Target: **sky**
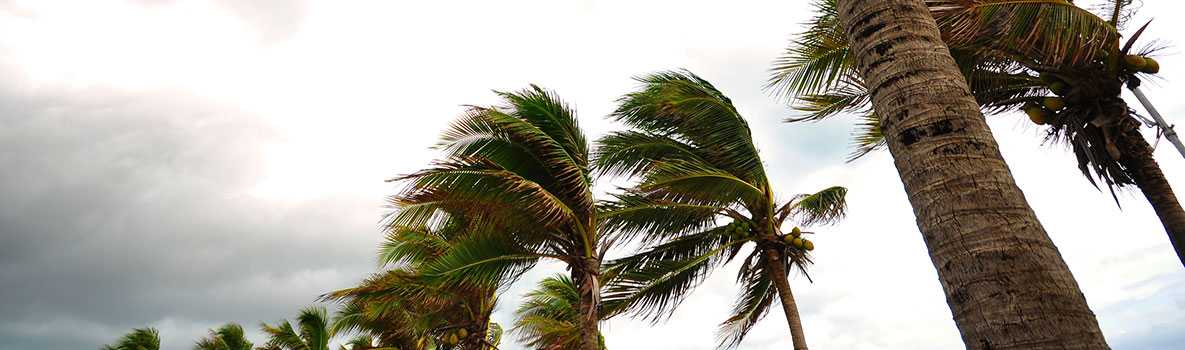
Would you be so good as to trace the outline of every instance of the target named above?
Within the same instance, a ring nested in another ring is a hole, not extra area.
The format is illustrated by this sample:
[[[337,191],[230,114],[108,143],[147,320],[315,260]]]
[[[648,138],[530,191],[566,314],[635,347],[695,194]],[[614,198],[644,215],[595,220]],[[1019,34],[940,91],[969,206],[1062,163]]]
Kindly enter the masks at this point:
[[[813,349],[952,349],[962,345],[890,157],[885,151],[845,164],[853,118],[790,126],[780,121],[794,113],[761,89],[770,65],[809,13],[807,1],[302,1],[264,0],[0,1],[0,350],[99,348],[135,327],[157,327],[167,350],[187,349],[211,328],[230,321],[244,324],[255,343],[264,343],[258,324],[290,318],[326,291],[347,287],[373,272],[385,197],[398,189],[382,180],[419,169],[438,154],[428,148],[464,106],[497,103],[493,90],[516,90],[533,83],[554,90],[577,109],[582,127],[591,139],[617,127],[604,119],[618,97],[637,86],[631,76],[684,67],[708,79],[729,96],[748,119],[777,190],[786,195],[841,185],[850,188],[848,220],[819,230],[811,283],[797,275],[792,280],[808,340]],[[1066,147],[1041,143],[1041,131],[1015,112],[988,119],[1017,181],[1074,274],[1113,349],[1164,349],[1185,342],[1185,274],[1152,210],[1137,190],[1119,193],[1120,206],[1081,177]],[[725,319],[736,292],[732,265],[712,275],[668,322],[657,324],[621,318],[603,325],[609,349],[713,349],[716,325]],[[1144,37],[1163,39],[1162,75],[1144,88],[1170,122],[1184,123],[1185,64],[1172,34],[1185,32],[1185,24],[1165,18],[1154,22]],[[742,342],[741,349],[788,349],[791,344],[778,307]],[[543,264],[504,292],[495,320],[508,326],[517,298],[539,279],[564,270],[558,264]],[[1185,196],[1185,160],[1162,140],[1155,155],[1173,186]],[[1182,12],[1182,4],[1148,1],[1136,21]],[[509,334],[502,349],[524,350]]]

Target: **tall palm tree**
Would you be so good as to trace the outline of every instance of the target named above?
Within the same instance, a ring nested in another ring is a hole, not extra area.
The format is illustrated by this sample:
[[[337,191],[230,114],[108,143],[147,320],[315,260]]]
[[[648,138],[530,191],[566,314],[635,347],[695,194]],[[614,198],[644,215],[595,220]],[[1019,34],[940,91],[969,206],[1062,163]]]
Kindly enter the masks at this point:
[[[1046,348],[1102,349],[1108,348],[1096,320],[1069,269],[1015,183],[969,87],[947,46],[943,43],[938,25],[923,0],[838,0],[835,14],[849,45],[854,71],[867,90],[882,134],[895,163],[964,343],[970,349],[1023,349]],[[1026,24],[1008,15],[988,27],[1006,31]],[[1062,17],[1029,18],[1030,24],[1067,20]],[[984,0],[959,2],[971,4],[997,3]],[[1004,40],[1009,45],[1019,42]]]
[[[102,347],[101,350],[159,350],[160,346],[160,340],[159,333],[155,328],[149,327],[144,328],[137,328],[122,337],[113,344]]]
[[[473,229],[444,255],[426,267],[423,272],[453,284],[475,286],[493,286],[518,277],[542,258],[565,262],[580,291],[581,349],[594,350],[598,347],[601,257],[609,246],[600,233],[589,168],[588,144],[578,124],[573,110],[552,93],[536,86],[517,92],[499,94],[506,105],[493,107],[471,106],[444,134],[438,147],[447,154],[430,168],[395,179],[406,184],[405,190],[393,197],[399,210],[392,220],[396,225],[417,226],[433,219],[439,209],[471,219]]]
[[[658,73],[639,78],[644,87],[623,97],[612,117],[633,130],[611,133],[600,140],[595,166],[603,173],[640,178],[639,184],[620,195],[603,210],[604,225],[630,239],[640,235],[644,243],[654,245],[645,252],[609,263],[614,277],[606,292],[606,303],[617,311],[630,310],[659,319],[670,312],[711,269],[736,257],[748,242],[756,247],[745,259],[738,278],[743,287],[732,316],[722,324],[721,346],[734,348],[765,313],[776,294],[780,299],[796,349],[807,348],[794,297],[787,278],[791,269],[803,270],[810,261],[807,252],[814,244],[797,236],[802,232],[796,227],[788,234],[783,232],[783,223],[791,218],[805,225],[830,223],[844,217],[846,188],[832,187],[819,192],[777,199],[746,122],[728,98],[705,80],[687,71]]]
[[[1097,188],[1096,176],[1111,191],[1133,185],[1140,189],[1159,217],[1181,262],[1185,266],[1185,212],[1152,155],[1152,150],[1139,131],[1140,123],[1121,96],[1123,84],[1137,84],[1148,75],[1159,71],[1159,64],[1144,58],[1157,50],[1152,46],[1134,50],[1143,28],[1121,45],[1119,30],[1134,12],[1133,1],[1108,1],[1096,14],[1063,0],[1003,1],[930,0],[926,2],[983,112],[993,114],[1023,110],[1037,123],[1046,126],[1047,140],[1067,143],[1077,157],[1079,170]],[[835,0],[817,1],[817,14],[775,65],[769,87],[800,102],[796,107],[808,115],[791,121],[819,120],[851,111],[861,116],[861,132],[857,135],[855,158],[886,145],[880,129],[880,113],[874,113],[866,82],[855,72],[855,61],[838,20]]]
[[[516,311],[516,320],[512,331],[519,334],[519,341],[528,347],[540,350],[559,350],[575,348],[581,342],[580,314],[578,310],[579,292],[572,280],[568,276],[555,275],[539,282],[537,288],[527,293],[525,299]],[[605,349],[603,335],[598,335],[600,349]]]
[[[332,325],[335,331],[341,333],[357,332],[373,336],[381,346],[422,350],[432,344],[438,344],[440,348],[480,350],[496,348],[501,329],[490,318],[496,304],[496,287],[449,286],[436,283],[420,273],[427,264],[433,263],[452,248],[454,242],[468,232],[466,222],[459,217],[440,213],[438,219],[422,227],[390,225],[386,228],[388,233],[380,249],[380,262],[388,271],[376,274],[355,287],[329,293],[322,299],[346,302]]]
[[[330,325],[330,320],[325,307],[311,306],[300,310],[297,319],[297,329],[288,320],[284,320],[276,326],[271,326],[265,323],[261,325],[262,329],[269,337],[266,347],[288,350],[329,350],[329,341],[334,335]]]
[[[195,350],[253,350],[253,343],[247,339],[243,328],[239,325],[235,323],[229,323],[218,328],[210,330],[209,336],[197,341],[193,348]]]

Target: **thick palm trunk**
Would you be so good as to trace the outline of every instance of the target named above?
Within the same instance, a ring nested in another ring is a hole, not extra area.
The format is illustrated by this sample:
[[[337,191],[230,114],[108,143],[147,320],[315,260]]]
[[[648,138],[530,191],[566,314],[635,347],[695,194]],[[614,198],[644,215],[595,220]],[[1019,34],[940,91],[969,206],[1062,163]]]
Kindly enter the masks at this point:
[[[580,350],[601,350],[599,326],[599,311],[600,291],[598,278],[600,263],[592,258],[580,268],[574,268],[571,274],[573,282],[577,285],[580,296],[578,308],[579,313],[581,337]]]
[[[769,263],[769,277],[773,282],[779,296],[789,328],[795,350],[804,350],[808,349],[797,306],[792,293],[788,280],[788,274],[783,256],[777,251],[773,249],[765,249],[766,257]]]
[[[1014,181],[978,107],[922,0],[839,0],[838,7],[859,71],[873,96],[874,108],[882,119],[881,127],[914,211],[920,229],[966,347],[970,349],[1108,349],[1102,333],[1073,276]]]
[[[1166,231],[1170,241],[1181,263],[1185,266],[1185,212],[1176,197],[1170,185],[1153,156],[1153,151],[1151,147],[1139,132],[1139,122],[1128,119],[1126,124],[1121,126],[1122,130],[1115,140],[1122,156],[1119,161],[1133,179],[1155,211]]]

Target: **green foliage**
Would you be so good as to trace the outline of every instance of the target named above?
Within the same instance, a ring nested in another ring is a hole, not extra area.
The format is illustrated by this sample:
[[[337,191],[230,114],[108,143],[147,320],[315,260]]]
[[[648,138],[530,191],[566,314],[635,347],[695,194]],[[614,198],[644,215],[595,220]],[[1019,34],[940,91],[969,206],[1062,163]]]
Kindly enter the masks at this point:
[[[198,340],[193,348],[195,350],[253,350],[253,343],[247,339],[244,330],[240,325],[233,323],[229,323],[218,328],[210,330],[210,334],[205,338]]]
[[[519,341],[528,347],[541,350],[562,349],[576,349],[581,339],[580,316],[578,309],[580,294],[572,280],[568,276],[556,275],[540,281],[537,287],[525,295],[525,299],[516,311],[516,320],[512,331],[519,335]],[[601,348],[605,349],[602,341]]]
[[[1094,184],[1098,177],[1110,188],[1134,184],[1117,160],[1119,156],[1109,133],[1128,115],[1119,95],[1122,82],[1144,72],[1121,70],[1116,59],[1127,53],[1138,32],[1121,51],[1118,30],[1134,11],[1131,0],[1107,1],[1094,10],[1098,15],[1064,0],[1011,1],[1007,0],[926,0],[926,4],[934,16],[952,55],[968,82],[972,93],[986,114],[1015,111],[1029,102],[1039,102],[1052,92],[1066,97],[1069,106],[1049,120],[1047,140],[1065,142],[1074,151],[1083,175]],[[854,62],[847,56],[848,44],[836,15],[835,0],[817,0],[815,16],[774,64],[768,89],[794,101],[792,106],[806,114],[789,122],[814,121],[849,113],[860,117],[850,161],[885,146],[885,141],[864,82],[853,72]]]
[[[330,340],[334,334],[331,328],[328,314],[324,307],[311,306],[301,309],[296,319],[297,327],[293,326],[288,320],[284,320],[276,326],[271,326],[265,323],[260,326],[268,338],[267,346],[285,350],[328,350]]]
[[[113,344],[102,347],[101,350],[158,350],[160,347],[160,337],[158,332],[155,328],[147,327],[145,328],[137,328],[122,337]]]
[[[634,255],[609,262],[605,274],[604,311],[610,315],[629,314],[657,322],[669,317],[690,292],[716,268],[733,260],[749,242],[759,247],[744,261],[738,281],[743,289],[731,316],[721,326],[720,347],[735,347],[764,314],[774,296],[764,252],[773,248],[788,264],[802,271],[810,261],[805,251],[787,246],[780,238],[783,221],[792,218],[806,225],[833,223],[844,215],[846,189],[837,186],[817,193],[794,196],[780,207],[774,196],[748,126],[727,97],[707,81],[687,71],[657,73],[639,78],[642,88],[623,97],[612,118],[625,124],[630,130],[612,133],[599,140],[594,163],[598,173],[624,175],[638,179],[637,185],[624,190],[612,200],[601,204],[603,227],[621,241],[641,241],[647,248]],[[804,81],[826,81],[827,76],[795,78]]]

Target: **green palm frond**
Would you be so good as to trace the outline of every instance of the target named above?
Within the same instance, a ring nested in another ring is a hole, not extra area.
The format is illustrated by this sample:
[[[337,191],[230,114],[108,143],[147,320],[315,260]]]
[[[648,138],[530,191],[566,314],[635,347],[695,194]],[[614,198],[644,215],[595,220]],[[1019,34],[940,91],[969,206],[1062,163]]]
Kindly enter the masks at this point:
[[[119,339],[114,344],[104,346],[101,350],[158,350],[160,347],[160,338],[159,333],[155,328],[149,327],[144,328],[137,328],[133,330]]]
[[[755,250],[745,261],[738,276],[738,281],[741,285],[741,290],[737,301],[732,308],[732,315],[719,325],[718,338],[720,348],[736,348],[759,320],[765,316],[774,300],[776,291],[765,269],[767,262],[761,250]]]
[[[539,259],[549,255],[536,253],[537,248],[525,246],[511,237],[489,234],[475,234],[458,239],[446,253],[423,267],[422,273],[428,277],[444,283],[453,284],[476,288],[497,288],[504,284],[512,282],[525,271],[533,267]]]
[[[230,323],[216,329],[210,330],[210,335],[196,342],[193,350],[253,350],[253,343],[246,339],[244,329],[239,325],[234,323]]]
[[[818,0],[813,3],[815,16],[805,24],[808,29],[795,37],[785,52],[774,61],[766,88],[777,95],[789,98],[821,94],[832,89],[842,78],[854,75],[854,71],[847,38],[840,23],[835,0]]]
[[[1036,61],[1043,65],[1050,66],[1081,64],[1095,59],[1112,48],[1119,35],[1114,27],[1098,16],[1067,1],[1059,0],[927,0],[926,3],[937,21],[945,41],[951,48],[972,50],[981,55],[1005,57],[1022,57]]]
[[[787,118],[784,122],[819,121],[843,113],[867,113],[872,110],[872,103],[870,94],[859,78],[854,76],[846,76],[825,91],[801,95],[797,99],[793,108],[798,111],[805,112],[805,116]]]
[[[530,348],[542,350],[577,348],[581,338],[579,326],[580,313],[577,308],[580,294],[572,280],[565,275],[555,275],[541,280],[537,287],[525,295],[525,299],[515,313],[516,320],[512,331],[516,333],[520,342]]]
[[[486,340],[489,344],[496,346],[500,345],[501,341],[504,331],[502,327],[499,323],[494,322],[490,322],[487,329]]]
[[[610,262],[607,269],[612,277],[604,291],[605,308],[608,314],[625,313],[659,322],[670,316],[692,289],[705,279],[712,270],[728,260],[727,252],[734,251],[748,241],[744,239],[732,239],[722,227],[670,241],[629,257]]]
[[[872,113],[861,115],[857,124],[857,128],[853,135],[853,139],[851,143],[855,149],[847,156],[847,161],[852,162],[874,151],[886,148],[887,142],[882,131],[879,117]]]
[[[642,84],[642,89],[627,94],[619,100],[619,106],[610,117],[640,132],[671,137],[692,146],[700,156],[715,167],[744,180],[756,183],[766,183],[766,178],[758,152],[752,141],[750,126],[739,114],[729,98],[705,80],[688,71],[668,71],[643,76],[636,79]]]
[[[633,177],[648,172],[652,167],[653,162],[659,160],[674,159],[705,164],[709,162],[698,153],[694,146],[667,136],[635,131],[618,131],[612,132],[598,140],[598,147],[594,159],[594,168],[598,174],[605,175]]]
[[[642,193],[627,190],[623,193],[614,195],[613,200],[602,203],[601,210],[602,228],[609,232],[614,232],[627,242],[640,235],[644,244],[651,244],[659,241],[715,226],[715,218],[723,212],[719,206],[678,202],[659,198],[653,198]]]
[[[328,350],[329,339],[333,336],[327,311],[324,307],[312,306],[301,309],[297,317],[297,325],[296,329],[287,319],[283,321],[277,326],[271,326],[265,323],[261,325],[262,330],[270,337],[266,345],[286,350]]]
[[[654,169],[643,178],[637,187],[642,191],[660,195],[667,200],[685,203],[696,203],[708,205],[725,206],[744,203],[752,203],[762,200],[765,196],[764,190],[724,170],[700,163],[677,160],[665,160],[653,164]]]
[[[796,196],[779,210],[779,221],[792,218],[802,225],[807,226],[831,224],[843,219],[846,214],[847,206],[846,197],[847,191],[846,187],[833,186],[811,194],[801,194]]]

